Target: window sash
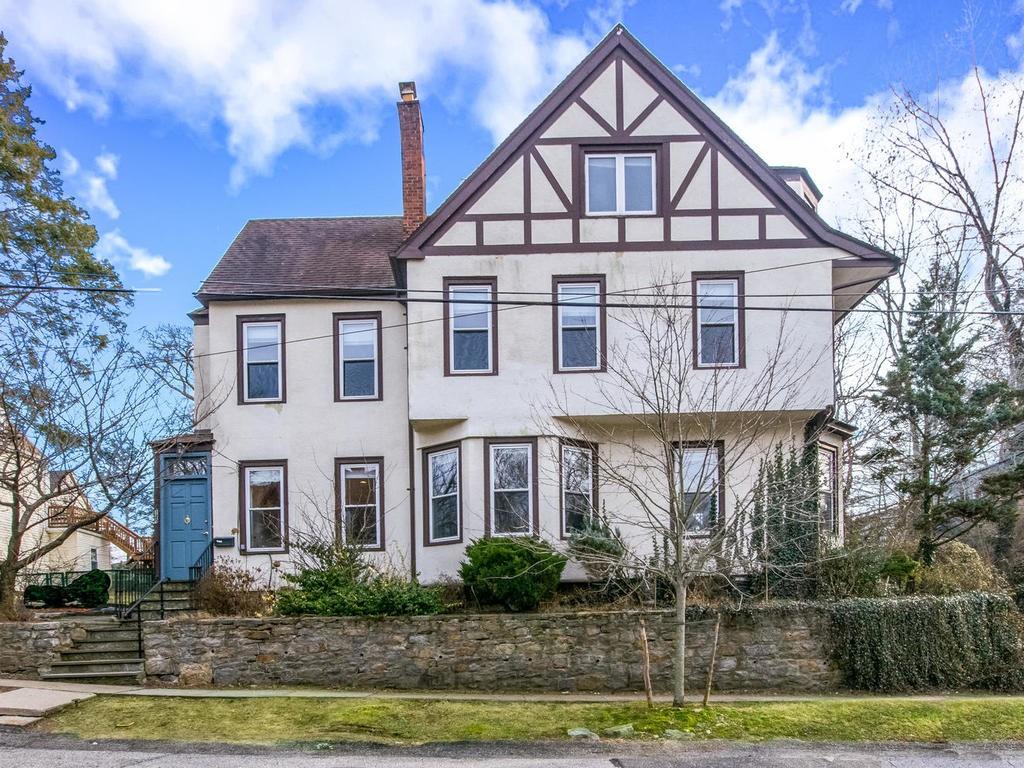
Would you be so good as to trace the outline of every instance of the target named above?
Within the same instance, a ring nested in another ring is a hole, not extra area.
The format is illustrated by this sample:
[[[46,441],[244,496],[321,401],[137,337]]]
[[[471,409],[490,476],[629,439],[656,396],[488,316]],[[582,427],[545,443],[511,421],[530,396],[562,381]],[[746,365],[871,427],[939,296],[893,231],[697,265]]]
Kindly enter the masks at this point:
[[[455,286],[450,286],[448,290],[449,322],[449,330],[450,368],[453,373],[493,373],[493,348],[492,305],[488,303],[475,304],[471,303],[460,307],[460,300],[493,302],[493,290],[490,284],[462,284]],[[458,352],[460,341],[476,334],[486,334],[486,348],[487,362],[483,368],[458,367]]]
[[[489,454],[490,468],[490,522],[491,534],[495,536],[518,535],[533,535],[533,497],[532,493],[534,468],[533,467],[533,452],[530,444],[517,443],[515,444],[495,444],[490,446]],[[524,483],[505,486],[498,485],[498,474],[495,470],[496,458],[503,453],[524,454],[526,471]],[[521,528],[500,530],[498,524],[499,498],[508,501],[512,499],[525,499],[524,520],[525,525]]]
[[[562,445],[562,490],[563,532],[567,535],[578,528],[570,523],[570,514],[573,508],[569,501],[574,498],[583,500],[586,511],[583,515],[587,518],[592,518],[594,511],[594,452],[592,448],[579,446]],[[580,478],[573,478],[578,467],[586,467]],[[573,461],[573,457],[583,460],[577,462]]]
[[[655,214],[657,210],[656,167],[655,153],[630,152],[632,153],[586,153],[584,162],[585,180],[584,196],[587,215],[601,216],[622,215],[648,215]],[[625,157],[633,158],[650,158],[651,205],[650,209],[626,209]],[[590,198],[590,163],[591,159],[613,159],[615,163],[615,206],[613,210],[592,210]]]
[[[426,481],[428,490],[428,519],[429,527],[428,534],[430,543],[435,543],[459,540],[461,536],[461,500],[460,453],[457,448],[451,448],[429,453],[427,463],[428,477]],[[456,532],[450,536],[435,536],[435,502],[439,500],[454,498]],[[446,456],[454,456],[454,484],[452,490],[442,493],[438,493],[434,486],[434,462]]]
[[[560,371],[599,370],[601,366],[600,354],[601,346],[601,316],[599,304],[601,300],[601,285],[595,282],[578,282],[564,281],[557,284],[558,316],[558,362]],[[566,345],[565,340],[567,333],[586,331],[593,330],[594,342],[594,364],[584,366],[574,366],[566,365],[565,356]],[[585,322],[566,324],[566,309],[585,309],[592,313],[592,318],[584,318]],[[590,289],[589,293],[573,292],[583,288]]]
[[[339,469],[339,483],[340,505],[343,518],[339,521],[344,539],[347,543],[370,548],[379,548],[381,544],[381,514],[380,499],[381,485],[380,468],[378,464],[340,464]],[[373,504],[368,504],[362,501],[350,503],[347,497],[348,487],[348,471],[366,473],[367,479],[373,481]],[[361,541],[353,540],[350,529],[350,512],[372,510],[374,523],[373,527],[374,537],[372,541]]]
[[[380,354],[379,343],[379,328],[377,319],[363,318],[365,319],[343,319],[338,321],[340,359],[338,375],[339,379],[339,398],[344,400],[377,399],[379,390],[379,367],[377,363]],[[345,377],[346,363],[372,362],[372,392],[366,393],[347,395]],[[347,353],[345,339],[347,333],[354,334],[368,332],[372,337],[372,353],[369,357],[352,355]],[[364,326],[361,328],[353,328],[353,326]]]
[[[682,512],[687,513],[686,522],[687,532],[699,535],[708,533],[721,519],[723,512],[721,508],[722,484],[720,458],[716,445],[706,446],[684,446],[676,450],[678,489],[683,505]],[[715,521],[708,519],[712,508],[715,512]]]
[[[697,308],[697,359],[699,367],[739,367],[739,281],[734,279],[696,280]],[[731,328],[732,348],[731,360],[727,361],[705,360],[705,351],[703,341],[703,328]],[[728,312],[728,320],[718,318],[705,319],[711,312],[718,313]],[[704,291],[716,287],[725,287],[728,292],[718,294]],[[716,303],[712,304],[706,300],[727,300],[727,304]]]
[[[246,552],[263,552],[278,551],[284,548],[285,529],[284,514],[285,497],[284,476],[284,468],[280,466],[259,466],[245,468],[246,534]],[[252,499],[252,475],[256,472],[267,472],[276,473],[276,482],[278,489],[279,505],[261,507],[253,506]],[[277,512],[278,543],[268,546],[253,546],[254,513],[272,513]]]
[[[282,391],[281,360],[281,321],[254,321],[242,323],[243,353],[243,389],[245,402],[271,402],[280,400]],[[250,395],[250,366],[263,367],[274,367],[276,376],[276,391],[274,395],[265,397],[255,397]],[[272,342],[250,344],[249,331],[255,328],[271,328],[275,330],[276,340]],[[261,355],[273,350],[273,360],[255,360],[251,359],[258,349]]]
[[[822,524],[830,533],[837,535],[839,531],[839,518],[836,506],[837,494],[837,453],[830,448],[819,446],[818,451],[819,484],[818,503]]]

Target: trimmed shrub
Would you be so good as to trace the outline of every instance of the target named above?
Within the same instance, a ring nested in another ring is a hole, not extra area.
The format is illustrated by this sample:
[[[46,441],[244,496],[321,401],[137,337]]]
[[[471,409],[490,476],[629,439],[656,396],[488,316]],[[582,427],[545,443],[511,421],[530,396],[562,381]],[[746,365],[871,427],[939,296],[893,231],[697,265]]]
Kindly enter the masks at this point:
[[[349,573],[339,570],[306,571],[286,576],[295,588],[283,590],[279,594],[276,609],[280,615],[365,616],[430,615],[443,612],[444,604],[440,588],[421,585],[395,576],[379,576],[357,581],[352,579]]]
[[[26,587],[23,598],[25,603],[36,605],[40,604],[45,608],[51,608],[64,607],[66,604],[66,593],[65,588],[55,585],[30,585]]]
[[[106,605],[109,600],[109,588],[112,580],[107,573],[99,570],[93,570],[78,577],[66,587],[66,600],[69,605],[73,603],[85,608],[93,608]]]
[[[967,592],[953,597],[923,597],[846,600],[835,603],[831,610],[833,656],[843,675],[845,685],[853,689],[887,693],[908,692],[936,689],[948,690],[967,689],[1019,690],[1024,687],[1024,653],[1022,649],[1021,618],[1009,596]]]
[[[824,553],[821,561],[817,564],[814,575],[818,597],[825,599],[843,599],[857,597],[877,597],[883,594],[884,588],[880,580],[885,561],[885,554],[878,548],[860,546],[836,547]]]
[[[541,601],[554,595],[567,560],[546,542],[528,537],[491,537],[472,542],[466,549],[466,560],[460,565],[460,574],[468,594],[484,605],[500,605],[512,611],[531,611],[536,609]]]

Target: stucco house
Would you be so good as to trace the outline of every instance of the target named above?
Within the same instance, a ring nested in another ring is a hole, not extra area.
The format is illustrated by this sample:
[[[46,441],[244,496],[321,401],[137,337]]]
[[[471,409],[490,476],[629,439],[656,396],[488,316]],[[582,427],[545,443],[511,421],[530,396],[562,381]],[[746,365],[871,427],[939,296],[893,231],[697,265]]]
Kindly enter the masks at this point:
[[[686,363],[696,387],[731,377],[730,391],[716,401],[718,434],[676,446],[678,491],[714,501],[720,518],[728,518],[755,483],[756,467],[725,473],[743,409],[734,392],[763,376],[772,353],[804,368],[785,398],[768,407],[779,433],[802,439],[810,423],[821,451],[823,522],[831,536],[842,537],[843,503],[836,478],[838,452],[850,428],[829,418],[835,402],[833,348],[835,323],[895,269],[895,258],[830,227],[815,213],[820,193],[804,168],[771,168],[625,29],[618,25],[458,188],[428,216],[425,198],[424,128],[414,83],[399,84],[403,211],[392,216],[252,220],[245,225],[196,293],[202,307],[194,311],[197,431],[162,444],[157,456],[161,576],[186,580],[190,566],[210,552],[261,567],[290,561],[289,544],[295,534],[319,526],[428,581],[455,574],[467,543],[482,536],[537,535],[558,543],[596,509],[628,512],[632,500],[601,477],[599,457],[616,450],[600,438],[647,411],[640,402],[607,400],[610,355],[630,347],[623,302],[647,296],[669,276],[693,330]],[[707,413],[676,414],[705,425]],[[695,519],[694,537],[711,521]]]

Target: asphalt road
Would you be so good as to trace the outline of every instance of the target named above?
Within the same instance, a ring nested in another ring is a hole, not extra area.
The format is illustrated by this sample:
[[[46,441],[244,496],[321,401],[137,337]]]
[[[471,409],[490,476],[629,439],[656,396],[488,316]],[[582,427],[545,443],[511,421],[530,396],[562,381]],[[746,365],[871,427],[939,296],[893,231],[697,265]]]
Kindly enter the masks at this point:
[[[790,768],[862,768],[976,768],[1024,768],[1024,745],[975,745],[909,746],[872,745],[850,746],[792,743],[746,744],[715,742],[694,744],[632,743],[460,744],[402,748],[347,745],[311,745],[298,749],[253,748],[232,746],[126,742],[86,742],[54,735],[0,729],[0,768],[235,768],[463,768],[669,768],[765,768],[779,766]]]

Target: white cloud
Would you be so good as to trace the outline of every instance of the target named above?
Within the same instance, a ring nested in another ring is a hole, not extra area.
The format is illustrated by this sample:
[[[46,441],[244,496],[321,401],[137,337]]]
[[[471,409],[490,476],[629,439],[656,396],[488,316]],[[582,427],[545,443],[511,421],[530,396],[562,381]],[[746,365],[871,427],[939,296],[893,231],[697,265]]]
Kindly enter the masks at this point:
[[[118,156],[108,152],[101,153],[94,160],[96,170],[83,171],[79,160],[69,151],[62,149],[61,153],[64,178],[69,182],[72,192],[80,198],[86,210],[90,212],[100,211],[112,219],[119,219],[120,211],[107,188],[107,181],[117,177]]]
[[[169,271],[172,264],[161,256],[153,254],[144,248],[130,244],[119,231],[115,230],[102,234],[95,248],[96,256],[109,261],[116,266],[125,266],[131,269],[142,273],[148,277],[158,277]]]
[[[117,177],[119,160],[118,156],[109,152],[103,152],[95,158],[95,164],[100,173],[110,179],[114,179]]]
[[[184,1],[172,4],[114,0],[99,4],[82,0],[67,0],[56,14],[48,4],[0,0],[0,17],[31,79],[55,91],[70,108],[86,108],[101,116],[119,102],[132,107],[156,107],[200,131],[223,125],[228,149],[235,160],[231,181],[237,186],[254,174],[269,174],[278,155],[292,147],[327,151],[339,141],[374,139],[381,118],[397,98],[397,81],[417,79],[422,97],[438,91],[468,90],[471,113],[498,141],[509,132],[607,29],[596,28],[626,7],[622,0],[605,0],[580,32],[555,32],[538,6],[510,0],[388,0],[358,4],[321,0],[304,0],[283,5],[269,0]],[[335,113],[328,118],[313,111],[325,108]]]
[[[840,10],[847,13],[852,14],[856,13],[863,1],[864,0],[842,0],[840,6]]]

